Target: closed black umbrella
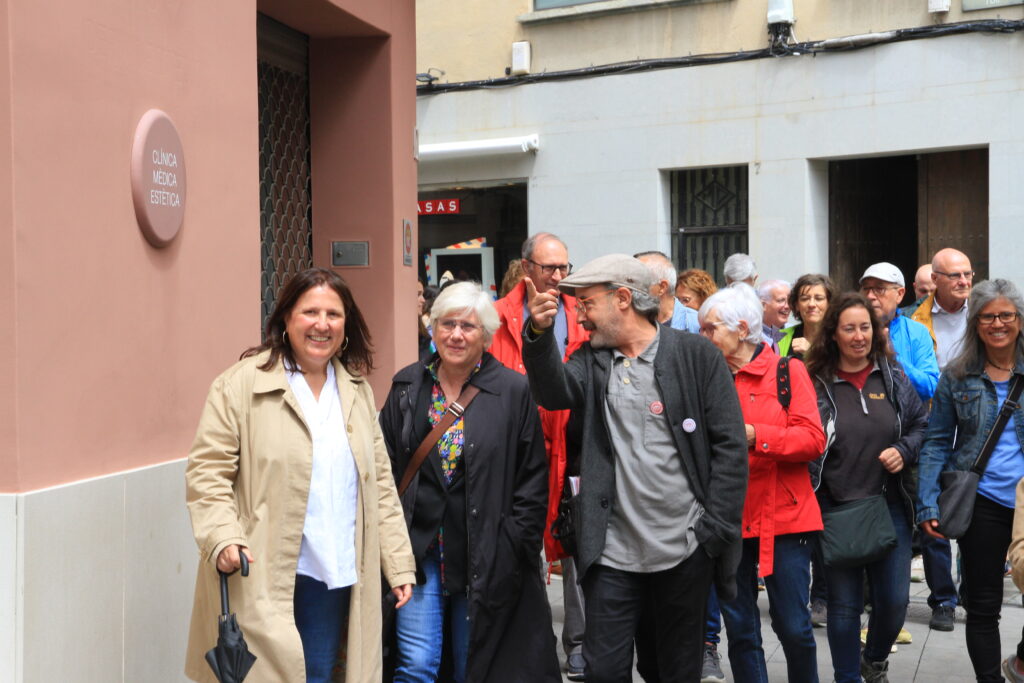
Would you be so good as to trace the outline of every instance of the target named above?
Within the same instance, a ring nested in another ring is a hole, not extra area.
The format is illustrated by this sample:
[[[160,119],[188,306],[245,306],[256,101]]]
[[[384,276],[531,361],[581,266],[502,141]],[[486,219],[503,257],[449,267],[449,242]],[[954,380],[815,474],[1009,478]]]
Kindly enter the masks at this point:
[[[219,681],[223,683],[241,683],[252,667],[257,658],[249,651],[237,622],[235,614],[229,613],[228,574],[218,571],[220,575],[222,612],[218,618],[219,630],[217,645],[205,654],[205,658]],[[249,562],[240,548],[241,573],[243,577],[249,575]]]

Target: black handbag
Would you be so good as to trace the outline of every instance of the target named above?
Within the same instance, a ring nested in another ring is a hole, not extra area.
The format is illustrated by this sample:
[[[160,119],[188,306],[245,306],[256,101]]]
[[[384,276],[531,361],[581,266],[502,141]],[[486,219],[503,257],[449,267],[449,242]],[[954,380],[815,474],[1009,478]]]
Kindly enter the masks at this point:
[[[840,505],[822,512],[824,530],[822,534],[822,549],[825,565],[841,568],[861,566],[878,560],[898,544],[895,531],[883,490],[883,495],[875,495]]]
[[[967,531],[971,523],[978,485],[996,444],[1005,428],[1010,416],[1017,407],[1024,385],[1021,375],[1014,375],[1007,398],[1002,405],[994,425],[972,467],[965,471],[943,471],[940,476],[941,492],[938,499],[939,518],[937,531],[948,538],[960,539]]]

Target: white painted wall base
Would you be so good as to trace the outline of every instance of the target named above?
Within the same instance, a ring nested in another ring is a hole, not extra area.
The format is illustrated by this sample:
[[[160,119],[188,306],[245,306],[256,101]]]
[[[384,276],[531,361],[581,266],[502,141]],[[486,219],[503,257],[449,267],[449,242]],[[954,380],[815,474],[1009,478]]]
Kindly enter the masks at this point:
[[[29,493],[0,496],[0,679],[14,683],[53,683],[175,682],[187,680],[182,673],[198,551],[192,538],[184,497],[184,460]]]

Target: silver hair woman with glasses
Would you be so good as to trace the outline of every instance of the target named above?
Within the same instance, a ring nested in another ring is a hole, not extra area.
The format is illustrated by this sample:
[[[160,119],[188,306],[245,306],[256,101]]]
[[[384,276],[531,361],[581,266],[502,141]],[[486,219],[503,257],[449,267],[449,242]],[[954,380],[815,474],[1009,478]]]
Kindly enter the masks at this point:
[[[560,681],[550,610],[541,577],[539,560],[548,499],[547,464],[539,416],[525,377],[509,369],[485,351],[500,323],[491,298],[476,283],[462,282],[446,287],[434,302],[430,316],[437,353],[425,363],[417,362],[398,372],[379,418],[396,482],[409,481],[401,500],[416,562],[417,582],[411,601],[396,614],[397,662],[393,676],[396,683],[437,680],[472,681]],[[451,643],[451,672],[440,672],[444,642]],[[413,456],[422,446],[429,450],[419,466]],[[442,423],[448,413],[453,420],[447,428]]]
[[[699,312],[702,334],[718,347],[732,372],[744,418],[748,448],[748,483],[742,522],[743,547],[737,574],[737,598],[719,605],[728,631],[729,655],[734,677],[741,681],[768,681],[758,607],[758,578],[763,576],[770,606],[771,623],[784,649],[789,682],[817,683],[816,646],[808,609],[811,553],[815,534],[823,529],[820,510],[812,488],[807,463],[820,455],[826,443],[818,412],[815,389],[801,361],[791,360],[782,371],[778,356],[762,338],[762,304],[752,288],[743,283],[735,283],[706,299]],[[788,407],[780,404],[779,384],[789,377]],[[708,604],[708,621],[715,619],[716,598]],[[708,634],[708,643],[719,634]]]
[[[1024,375],[1024,338],[1021,333],[1024,300],[1014,284],[1002,278],[975,284],[969,300],[967,325],[960,352],[945,368],[934,396],[925,444],[921,452],[916,520],[925,533],[938,538],[940,478],[943,471],[971,469],[995,423],[1000,407],[1007,397],[1014,377]],[[963,586],[967,613],[966,644],[978,681],[1001,681],[999,616],[1003,597],[1004,562],[1011,538],[1016,486],[1024,475],[1024,411],[1018,404],[1003,429],[978,484],[970,526],[959,542],[963,565]],[[1010,681],[1024,681],[1024,633],[1015,653],[1003,662],[1003,672]]]

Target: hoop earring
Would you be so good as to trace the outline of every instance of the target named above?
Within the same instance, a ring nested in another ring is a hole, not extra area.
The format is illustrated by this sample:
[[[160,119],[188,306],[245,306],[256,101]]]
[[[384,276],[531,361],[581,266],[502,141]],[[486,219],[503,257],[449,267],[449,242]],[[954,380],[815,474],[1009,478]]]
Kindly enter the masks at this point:
[[[287,337],[287,330],[285,330],[282,334],[282,343],[286,345],[290,345],[289,344]]]
[[[346,337],[343,342],[343,343],[339,349],[343,352],[347,349],[349,341],[349,337]]]

